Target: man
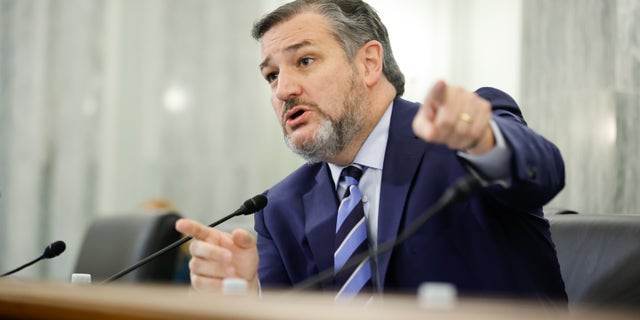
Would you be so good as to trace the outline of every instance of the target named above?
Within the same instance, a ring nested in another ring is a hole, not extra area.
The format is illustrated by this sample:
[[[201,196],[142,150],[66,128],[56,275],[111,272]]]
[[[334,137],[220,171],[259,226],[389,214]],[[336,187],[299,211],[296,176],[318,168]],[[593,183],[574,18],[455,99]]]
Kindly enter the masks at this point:
[[[236,230],[230,235],[186,219],[177,222],[176,229],[195,238],[190,247],[193,258],[190,264],[192,286],[203,289],[217,289],[225,277],[241,277],[249,282],[250,288],[291,287],[325,270],[338,269],[347,258],[339,258],[346,245],[341,243],[365,228],[365,238],[352,247],[362,246],[375,250],[379,245],[393,240],[441,196],[444,190],[459,178],[471,174],[479,176],[486,184],[478,194],[433,216],[417,232],[391,251],[364,262],[355,269],[320,283],[318,288],[351,294],[372,290],[395,292],[414,292],[421,283],[431,281],[453,283],[462,294],[503,295],[567,301],[547,220],[543,219],[541,207],[564,187],[564,165],[556,147],[527,128],[517,104],[506,94],[495,89],[483,88],[474,93],[442,82],[435,83],[422,106],[403,100],[404,78],[393,57],[386,29],[373,9],[359,0],[307,0],[285,4],[255,24],[252,35],[261,42],[262,60],[260,70],[271,89],[271,103],[282,126],[287,146],[309,161],[266,192],[270,203],[254,217],[257,242],[246,230]],[[362,212],[364,223],[347,230],[341,230],[352,212]],[[340,176],[345,167],[362,177]],[[340,211],[353,199],[357,199],[344,215]]]

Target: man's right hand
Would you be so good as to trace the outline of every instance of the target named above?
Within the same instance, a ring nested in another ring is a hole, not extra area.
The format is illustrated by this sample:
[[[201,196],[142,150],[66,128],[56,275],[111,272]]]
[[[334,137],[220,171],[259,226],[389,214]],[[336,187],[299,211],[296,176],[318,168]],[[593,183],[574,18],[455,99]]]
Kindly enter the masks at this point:
[[[231,234],[214,229],[190,219],[181,219],[176,222],[175,229],[186,236],[191,236],[190,252],[192,256],[189,264],[191,283],[194,288],[199,290],[220,291],[222,287],[222,281],[226,278],[241,278],[247,280],[249,291],[258,292],[258,279],[257,275],[258,259],[256,240],[248,231],[240,229],[234,230]]]

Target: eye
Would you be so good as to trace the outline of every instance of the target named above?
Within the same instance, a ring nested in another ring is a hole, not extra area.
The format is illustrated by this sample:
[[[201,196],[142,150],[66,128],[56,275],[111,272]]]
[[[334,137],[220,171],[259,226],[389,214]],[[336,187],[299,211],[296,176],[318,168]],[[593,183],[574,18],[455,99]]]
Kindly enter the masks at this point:
[[[264,76],[265,80],[269,83],[272,83],[276,81],[278,77],[278,73],[276,72],[273,72],[269,73]]]
[[[313,63],[315,60],[314,58],[308,57],[302,57],[299,61],[299,65],[302,67],[306,67]]]

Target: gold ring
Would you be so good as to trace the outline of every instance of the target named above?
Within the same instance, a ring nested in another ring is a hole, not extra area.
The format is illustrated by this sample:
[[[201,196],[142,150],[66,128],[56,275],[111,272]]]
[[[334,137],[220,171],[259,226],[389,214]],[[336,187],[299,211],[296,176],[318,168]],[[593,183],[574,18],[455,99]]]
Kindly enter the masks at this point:
[[[459,119],[467,123],[472,123],[473,121],[473,120],[472,116],[465,112],[463,112],[459,114]]]

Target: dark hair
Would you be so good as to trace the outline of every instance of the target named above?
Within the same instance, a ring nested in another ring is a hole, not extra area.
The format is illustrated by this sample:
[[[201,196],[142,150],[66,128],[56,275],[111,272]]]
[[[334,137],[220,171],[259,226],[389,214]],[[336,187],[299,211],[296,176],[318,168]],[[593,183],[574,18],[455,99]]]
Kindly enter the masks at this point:
[[[396,62],[392,52],[387,30],[374,9],[366,3],[360,0],[297,0],[281,6],[255,23],[252,30],[252,36],[259,41],[273,26],[290,19],[297,14],[310,11],[319,13],[328,19],[332,27],[333,35],[343,48],[349,61],[353,61],[358,50],[369,41],[376,40],[383,45],[383,73],[396,89],[396,95],[401,96],[404,92],[405,79]]]

